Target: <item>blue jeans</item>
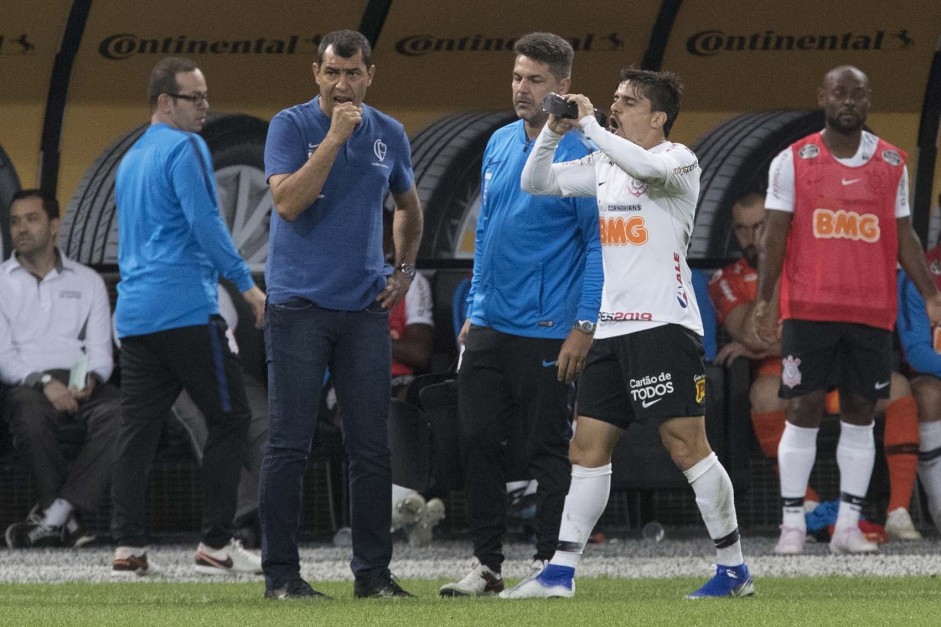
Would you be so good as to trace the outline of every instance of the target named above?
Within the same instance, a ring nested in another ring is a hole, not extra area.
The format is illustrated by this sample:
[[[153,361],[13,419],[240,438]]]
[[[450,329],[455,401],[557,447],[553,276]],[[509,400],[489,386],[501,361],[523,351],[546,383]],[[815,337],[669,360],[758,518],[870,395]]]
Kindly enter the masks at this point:
[[[261,472],[260,513],[262,536],[262,561],[268,590],[280,587],[300,575],[297,535],[302,497],[302,482],[316,426],[319,403],[326,369],[330,368],[341,410],[343,440],[349,463],[350,514],[353,548],[351,569],[357,577],[388,569],[392,554],[391,527],[391,469],[388,442],[388,413],[391,391],[391,351],[388,312],[375,303],[363,311],[349,312],[323,309],[304,299],[295,299],[267,306],[265,336],[269,375],[269,441]]]

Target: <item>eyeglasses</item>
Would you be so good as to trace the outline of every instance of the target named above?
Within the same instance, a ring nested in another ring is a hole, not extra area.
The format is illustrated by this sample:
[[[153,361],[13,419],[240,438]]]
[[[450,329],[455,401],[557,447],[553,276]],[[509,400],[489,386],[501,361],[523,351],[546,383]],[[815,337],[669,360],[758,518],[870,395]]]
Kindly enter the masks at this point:
[[[208,103],[209,96],[208,93],[199,93],[190,95],[178,94],[169,93],[168,95],[174,98],[177,98],[187,100],[191,102],[195,105],[199,105],[203,103]]]

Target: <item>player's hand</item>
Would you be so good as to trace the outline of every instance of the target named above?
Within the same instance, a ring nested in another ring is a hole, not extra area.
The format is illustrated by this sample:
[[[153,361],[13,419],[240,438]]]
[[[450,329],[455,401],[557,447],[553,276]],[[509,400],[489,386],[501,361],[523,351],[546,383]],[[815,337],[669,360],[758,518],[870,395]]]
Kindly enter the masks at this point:
[[[777,322],[776,308],[773,309],[767,301],[756,301],[752,310],[750,325],[750,332],[746,335],[751,339],[746,343],[751,350],[760,350],[764,349],[778,341],[778,326]]]
[[[266,295],[260,288],[254,286],[241,294],[250,306],[254,315],[254,326],[259,329],[263,328],[264,322]]]
[[[462,347],[469,332],[471,325],[471,321],[468,317],[464,322],[462,326],[458,335],[458,342]]]
[[[62,383],[55,378],[44,387],[43,393],[57,411],[75,413],[79,408],[78,403],[73,397],[68,388]]]
[[[580,120],[587,116],[594,118],[595,109],[590,100],[585,96],[581,94],[569,94],[564,97],[570,102],[575,102],[578,107],[578,120]]]
[[[577,120],[569,118],[562,118],[550,113],[547,124],[550,130],[559,135],[563,135],[577,126]]]
[[[557,377],[560,382],[571,383],[583,371],[589,350],[594,336],[573,328],[564,342],[558,356]]]
[[[329,133],[333,134],[341,141],[346,141],[350,137],[357,126],[362,123],[363,117],[362,108],[355,106],[351,101],[334,105],[334,108]]]
[[[387,281],[385,288],[379,294],[376,299],[384,309],[390,310],[401,300],[405,297],[410,287],[412,279],[406,273],[396,269]]]
[[[941,326],[941,292],[936,292],[935,295],[925,300],[926,310],[927,314],[932,326]]]
[[[742,343],[737,341],[730,341],[721,348],[717,353],[714,363],[721,366],[730,367],[735,360],[740,357],[744,357],[750,359],[757,359],[762,358],[766,355],[764,351],[755,351],[749,348]]]

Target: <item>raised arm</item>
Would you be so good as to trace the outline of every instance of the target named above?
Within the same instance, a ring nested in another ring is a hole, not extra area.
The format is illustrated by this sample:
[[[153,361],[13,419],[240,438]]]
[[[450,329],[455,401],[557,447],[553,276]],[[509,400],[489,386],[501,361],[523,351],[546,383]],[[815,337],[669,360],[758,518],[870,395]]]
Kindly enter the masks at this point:
[[[333,166],[337,155],[356,127],[362,120],[362,110],[351,103],[342,103],[334,107],[330,128],[325,137],[299,169],[285,173],[272,173],[268,179],[278,216],[287,221],[293,221],[317,200]],[[271,122],[266,150],[274,146],[285,147],[298,140],[301,136],[288,120],[276,116]]]
[[[555,150],[563,136],[552,131],[547,124],[541,131],[525,164],[521,176],[521,185],[523,190],[534,195],[577,196],[594,196],[596,182],[592,154],[576,161],[553,163]]]

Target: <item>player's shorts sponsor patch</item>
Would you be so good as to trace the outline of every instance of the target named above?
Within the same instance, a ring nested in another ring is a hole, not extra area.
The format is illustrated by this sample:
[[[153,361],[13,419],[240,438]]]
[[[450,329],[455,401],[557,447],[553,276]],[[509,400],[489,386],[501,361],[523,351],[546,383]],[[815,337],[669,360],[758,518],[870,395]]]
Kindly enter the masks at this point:
[[[705,375],[701,374],[693,377],[696,391],[695,400],[696,404],[700,404],[704,401],[706,394],[706,379]]]

